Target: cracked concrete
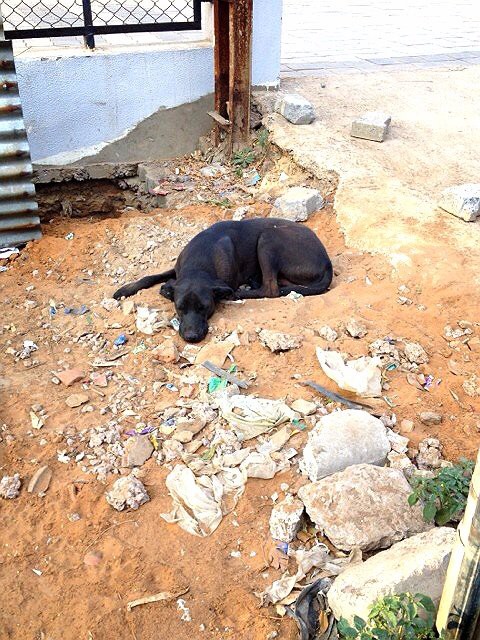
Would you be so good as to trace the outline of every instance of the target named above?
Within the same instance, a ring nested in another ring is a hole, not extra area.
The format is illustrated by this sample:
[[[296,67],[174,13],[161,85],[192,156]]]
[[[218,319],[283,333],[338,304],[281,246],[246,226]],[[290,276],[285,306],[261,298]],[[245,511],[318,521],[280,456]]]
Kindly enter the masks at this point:
[[[480,82],[480,67],[462,68],[438,69],[330,76],[324,79],[316,78],[293,79],[282,82],[281,91],[300,93],[313,103],[318,119],[309,126],[294,126],[277,113],[265,118],[273,142],[290,153],[300,165],[319,175],[334,170],[340,178],[335,200],[335,211],[348,245],[353,248],[387,256],[395,272],[401,277],[416,273],[418,280],[438,286],[457,287],[460,278],[480,283],[478,268],[480,256],[480,223],[464,223],[438,208],[437,201],[444,188],[455,184],[479,181],[480,159],[475,131],[479,129],[478,103],[474,89]],[[372,109],[392,113],[392,124],[386,142],[378,143],[350,137],[351,123],[356,116]],[[271,99],[265,95],[261,97],[265,105]]]

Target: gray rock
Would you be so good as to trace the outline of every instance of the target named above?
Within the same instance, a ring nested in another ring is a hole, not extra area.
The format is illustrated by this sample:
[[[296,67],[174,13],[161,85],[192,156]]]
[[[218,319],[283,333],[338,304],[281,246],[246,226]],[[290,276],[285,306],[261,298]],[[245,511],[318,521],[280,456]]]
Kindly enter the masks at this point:
[[[291,408],[298,413],[304,416],[308,416],[313,414],[316,412],[317,408],[315,403],[302,399],[298,399],[291,403]]]
[[[302,344],[302,339],[300,336],[296,336],[280,332],[271,331],[271,330],[262,329],[259,333],[259,338],[263,345],[270,349],[274,353],[286,351],[293,349],[300,348]]]
[[[327,325],[325,325],[318,330],[318,335],[322,338],[328,342],[334,342],[338,337],[338,333],[333,329]]]
[[[354,137],[380,142],[385,140],[391,121],[391,116],[376,110],[375,112],[368,112],[358,118],[352,123],[351,136]]]
[[[304,510],[304,506],[302,502],[292,496],[287,496],[284,500],[275,505],[272,511],[269,523],[271,535],[273,539],[288,543],[293,540],[300,529]]]
[[[328,593],[328,602],[336,618],[344,617],[351,622],[355,614],[366,620],[370,608],[377,599],[385,596],[404,592],[426,594],[438,605],[442,591],[449,559],[456,532],[450,528],[435,528],[402,541],[359,564],[350,565],[338,576]]]
[[[116,510],[121,511],[127,507],[136,510],[143,504],[149,501],[149,496],[142,482],[132,475],[117,479],[114,483],[111,490],[105,494],[107,502]]]
[[[323,208],[324,204],[324,200],[318,190],[312,188],[302,187],[292,187],[282,196],[278,198],[275,202],[269,217],[278,217],[293,221],[306,221],[311,214]]]
[[[278,99],[274,110],[279,113],[291,123],[297,125],[306,125],[312,123],[315,118],[315,112],[311,103],[302,96],[298,94],[287,94]]]
[[[435,412],[429,411],[423,411],[419,415],[421,422],[427,425],[436,425],[441,424],[443,419],[441,414]]]
[[[464,184],[448,188],[442,193],[438,203],[440,208],[468,222],[475,221],[480,214],[480,184]]]
[[[128,439],[125,443],[125,453],[122,459],[122,466],[129,467],[142,466],[151,456],[153,454],[154,448],[150,440],[148,435],[141,435],[137,436],[134,436]]]
[[[421,364],[425,364],[429,362],[429,358],[427,354],[421,345],[417,343],[413,342],[407,343],[405,345],[404,354],[408,361],[412,363]]]
[[[313,482],[353,465],[363,463],[383,465],[391,448],[386,432],[386,429],[382,422],[365,411],[350,410],[338,411],[322,417],[308,436],[308,440],[303,452],[303,458],[300,464],[300,469]]]
[[[12,476],[3,476],[0,482],[0,497],[6,499],[13,499],[17,498],[20,492],[21,484],[20,474],[16,473]]]
[[[311,519],[336,547],[343,550],[351,550],[357,546],[366,551],[385,548],[404,538],[430,529],[431,525],[423,521],[421,505],[409,506],[408,498],[412,490],[402,471],[395,469],[361,464],[348,467],[346,470],[300,488],[298,496],[302,500]]]
[[[345,326],[346,331],[351,337],[356,338],[360,338],[364,337],[367,333],[367,329],[364,325],[352,317]]]
[[[439,440],[437,438],[427,437],[418,444],[418,452],[416,458],[417,465],[420,470],[431,470],[440,468],[442,465],[442,447]]]

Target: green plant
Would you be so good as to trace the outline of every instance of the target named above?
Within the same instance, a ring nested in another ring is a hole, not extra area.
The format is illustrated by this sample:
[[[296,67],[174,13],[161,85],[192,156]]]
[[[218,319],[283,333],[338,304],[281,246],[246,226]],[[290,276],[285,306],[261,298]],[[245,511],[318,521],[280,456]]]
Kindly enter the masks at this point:
[[[232,207],[232,203],[228,198],[225,198],[221,199],[212,199],[206,200],[206,202],[215,206],[226,208],[230,208]]]
[[[269,136],[269,133],[267,129],[263,128],[259,131],[257,138],[256,145],[258,145],[263,151],[267,145]]]
[[[431,599],[427,596],[420,594],[400,593],[402,594],[387,596],[376,601],[372,607],[366,621],[355,615],[352,627],[343,617],[338,623],[337,629],[341,638],[352,640],[429,640],[438,638],[434,628],[435,608]]]
[[[255,161],[255,153],[253,149],[248,147],[233,153],[232,164],[236,167],[236,171],[237,175],[241,175],[243,170]]]
[[[442,468],[434,478],[412,477],[411,482],[413,491],[408,499],[409,505],[415,505],[420,499],[423,503],[423,517],[428,522],[434,521],[438,525],[444,525],[453,519],[461,517],[465,508],[469,490],[469,486],[473,471],[474,463],[462,457],[458,463],[450,467]]]

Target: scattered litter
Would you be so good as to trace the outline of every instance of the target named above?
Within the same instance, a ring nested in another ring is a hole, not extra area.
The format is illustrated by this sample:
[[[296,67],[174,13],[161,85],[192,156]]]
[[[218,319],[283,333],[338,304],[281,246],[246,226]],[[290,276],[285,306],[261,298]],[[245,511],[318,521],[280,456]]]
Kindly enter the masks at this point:
[[[2,272],[6,272],[8,269],[8,267],[4,266],[0,266],[0,273]]]
[[[191,622],[192,620],[190,612],[190,610],[186,605],[185,600],[181,599],[177,599],[177,609],[182,612],[181,620],[185,622]]]
[[[348,407],[352,409],[364,409],[362,408],[373,409],[370,405],[362,403],[354,402],[350,400],[339,394],[330,391],[326,389],[326,388],[311,381],[306,381],[304,384],[309,386],[314,389],[321,394],[333,401],[341,403]]]
[[[221,416],[226,419],[233,428],[238,437],[245,441],[256,437],[295,418],[295,414],[285,403],[280,400],[274,400],[259,398],[247,395],[243,396],[239,395],[235,395],[225,398],[220,398],[218,402]]]
[[[15,356],[23,360],[30,358],[32,353],[38,350],[38,346],[34,342],[30,340],[25,340],[23,343],[23,348]]]
[[[147,335],[152,335],[162,329],[167,327],[169,323],[165,318],[159,318],[159,309],[150,309],[147,307],[137,307],[136,312],[136,328],[143,333]]]
[[[316,350],[317,357],[323,370],[326,375],[337,383],[340,388],[356,393],[365,397],[380,397],[382,392],[381,373],[379,366],[381,361],[376,357],[368,357],[364,356],[354,360],[345,361],[340,353],[335,351],[324,351],[318,346]]]
[[[167,383],[165,386],[166,389],[172,392],[178,392],[178,387],[177,387],[172,383]]]
[[[179,333],[180,323],[178,319],[178,318],[175,317],[170,320],[170,324],[175,331]]]
[[[121,346],[125,345],[128,341],[128,339],[126,335],[122,333],[114,340],[114,345],[117,346]]]
[[[0,482],[0,497],[6,499],[13,499],[17,498],[20,492],[21,484],[20,474],[16,473],[12,476],[3,476]]]
[[[217,376],[225,380],[225,382],[229,382],[236,385],[241,388],[246,389],[249,387],[248,383],[239,379],[231,374],[236,370],[233,366],[227,371],[217,366],[210,361],[206,361],[202,363],[202,365]],[[221,386],[220,383],[216,382],[211,386],[209,381],[209,386],[208,390],[210,394],[211,393]],[[214,377],[209,380],[216,380]]]
[[[334,617],[332,613],[326,613],[329,609],[326,594],[331,585],[331,580],[327,578],[320,578],[303,589],[296,600],[294,611],[286,610],[296,621],[300,634],[299,640],[328,640],[338,637],[332,634],[334,621]]]
[[[55,301],[51,299],[49,302],[49,315],[52,317],[56,315],[57,311],[57,309]]]
[[[142,340],[132,349],[132,353],[136,355],[139,353],[140,353],[147,350],[147,347],[143,340]]]
[[[294,301],[295,302],[296,302],[304,297],[302,294],[294,291],[292,291],[286,296],[285,297]]]
[[[65,239],[68,240],[73,240],[74,238],[75,237],[73,232],[70,232],[66,234]]]
[[[20,253],[18,248],[12,247],[6,247],[8,248],[4,248],[0,249],[0,260],[5,260],[9,259],[12,255],[15,255]]]
[[[32,427],[32,428],[37,430],[41,429],[44,425],[45,423],[42,416],[37,415],[34,411],[30,411],[30,416]]]
[[[32,573],[33,571],[37,576],[41,576],[42,575],[42,571],[38,569],[32,569]]]
[[[83,380],[85,376],[83,371],[77,367],[73,369],[69,369],[55,373],[56,377],[66,386],[70,386],[76,382]]]
[[[222,367],[228,355],[238,343],[238,337],[237,340],[230,337],[220,342],[211,342],[202,347],[196,356],[195,364],[202,364],[206,361],[209,361],[218,367]]]
[[[165,592],[160,592],[155,594],[131,601],[127,603],[127,610],[131,611],[134,607],[155,602],[166,601],[176,599],[188,592],[189,588],[187,588],[177,593]]]
[[[79,393],[77,394],[73,394],[67,397],[65,401],[68,407],[72,408],[76,408],[82,405],[88,403],[89,399],[88,395],[83,393]]]
[[[238,469],[224,469],[213,475],[196,477],[192,471],[185,464],[175,466],[166,479],[166,484],[173,501],[173,509],[169,514],[160,514],[167,522],[172,523],[178,522],[179,526],[190,534],[200,536],[207,536],[214,532],[221,522],[223,516],[233,510],[243,492],[246,479],[245,474]],[[226,503],[227,495],[231,498],[229,508]]]
[[[66,314],[70,314],[75,316],[79,316],[83,315],[89,311],[89,309],[86,305],[82,304],[81,306],[77,308],[71,307],[65,307],[64,309],[64,313]]]
[[[26,490],[30,493],[44,494],[48,489],[52,476],[52,470],[47,466],[42,466],[36,471],[30,480]]]

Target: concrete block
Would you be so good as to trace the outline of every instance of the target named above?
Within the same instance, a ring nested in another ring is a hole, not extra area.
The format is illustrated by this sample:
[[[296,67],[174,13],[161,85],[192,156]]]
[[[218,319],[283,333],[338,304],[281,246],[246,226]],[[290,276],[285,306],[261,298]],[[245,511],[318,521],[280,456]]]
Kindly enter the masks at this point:
[[[373,603],[379,598],[404,592],[421,593],[429,596],[438,605],[442,591],[449,559],[455,536],[454,528],[435,528],[397,543],[389,549],[369,558],[365,562],[348,566],[337,578],[328,593],[328,602],[336,618],[344,617],[351,622],[356,614],[366,620]]]
[[[279,98],[275,106],[275,111],[279,113],[291,123],[297,125],[306,125],[312,123],[315,118],[315,112],[311,103],[302,96],[298,94],[288,94]]]
[[[475,221],[480,215],[480,184],[464,184],[448,188],[443,191],[438,203],[439,207],[452,214],[468,222]]]
[[[376,110],[375,112],[368,112],[355,120],[352,124],[351,136],[378,142],[382,142],[385,140],[391,121],[391,116]]]
[[[324,201],[318,190],[312,188],[300,187],[292,187],[282,196],[276,200],[270,214],[271,217],[278,217],[293,221],[306,221],[310,215],[324,206]]]

